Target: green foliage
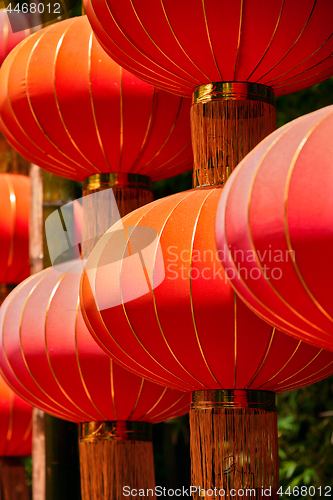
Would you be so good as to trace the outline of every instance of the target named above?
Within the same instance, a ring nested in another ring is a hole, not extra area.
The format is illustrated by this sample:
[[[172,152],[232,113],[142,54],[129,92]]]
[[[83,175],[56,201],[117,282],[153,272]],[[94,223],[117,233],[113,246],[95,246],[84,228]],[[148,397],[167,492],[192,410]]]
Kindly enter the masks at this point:
[[[320,382],[304,388],[278,395],[278,420],[279,442],[280,474],[280,483],[284,488],[298,486],[331,486],[333,491],[333,404],[333,376]]]
[[[24,457],[22,458],[22,462],[24,465],[26,473],[26,478],[28,486],[31,487],[32,485],[32,457],[30,456],[26,457]]]

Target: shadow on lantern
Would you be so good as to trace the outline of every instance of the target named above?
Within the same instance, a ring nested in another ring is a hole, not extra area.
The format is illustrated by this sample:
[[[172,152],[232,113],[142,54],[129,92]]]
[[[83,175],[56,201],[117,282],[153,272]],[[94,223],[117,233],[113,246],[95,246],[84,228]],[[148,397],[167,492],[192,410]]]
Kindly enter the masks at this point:
[[[114,194],[112,189],[105,190],[87,195],[60,207],[46,218],[45,225],[46,239],[50,260],[54,268],[60,273],[82,273],[83,267],[90,281],[91,289],[95,290],[95,279],[97,266],[103,269],[102,277],[106,280],[120,280],[123,273],[132,277],[130,287],[126,282],[119,295],[115,296],[108,294],[98,301],[98,309],[102,310],[111,308],[138,298],[150,292],[162,283],[165,277],[165,269],[163,256],[158,233],[153,227],[139,225],[131,226],[126,225],[126,218],[121,219]],[[86,259],[91,255],[89,266],[85,266]]]

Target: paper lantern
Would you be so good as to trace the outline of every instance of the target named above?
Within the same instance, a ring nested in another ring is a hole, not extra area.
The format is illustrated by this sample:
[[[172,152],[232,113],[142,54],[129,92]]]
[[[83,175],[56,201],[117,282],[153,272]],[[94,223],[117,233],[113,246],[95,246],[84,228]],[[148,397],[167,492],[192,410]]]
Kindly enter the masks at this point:
[[[332,238],[333,203],[330,190],[333,180],[333,148],[331,137],[333,122],[333,106],[328,106],[289,123],[270,136],[245,158],[228,182],[222,195],[217,218],[216,235],[222,261],[233,286],[241,298],[263,319],[297,338],[323,348],[333,350],[333,310],[330,298],[330,284],[333,277],[331,258],[333,249]]]
[[[154,487],[154,471],[150,424],[185,414],[189,411],[190,398],[187,394],[152,383],[128,372],[112,361],[97,345],[89,334],[80,312],[78,299],[81,265],[80,261],[75,265],[69,265],[66,273],[59,273],[56,267],[46,269],[23,282],[9,295],[0,310],[0,320],[2,335],[2,346],[0,356],[0,364],[3,375],[16,393],[35,406],[52,415],[80,423],[80,450],[83,499],[92,498],[93,494],[104,495],[108,498],[121,498],[123,485],[143,488]],[[105,490],[101,489],[101,481],[105,482]]]
[[[159,200],[128,215],[112,227],[97,244],[87,261],[81,283],[82,307],[91,333],[102,348],[115,360],[134,372],[159,383],[192,392],[192,405],[190,415],[193,477],[192,484],[207,488],[224,488],[228,494],[232,488],[271,486],[278,488],[276,419],[274,394],[312,383],[333,373],[333,354],[298,341],[274,329],[251,312],[234,293],[221,266],[215,242],[215,215],[222,189],[207,187],[184,192]],[[147,227],[156,232],[155,240],[147,232]],[[140,234],[146,235],[154,242],[142,240]]]
[[[8,15],[7,10],[2,8],[0,11],[0,67],[7,56],[14,48],[18,44],[28,36],[29,36],[31,32],[28,20],[24,14],[20,12],[13,12]]]
[[[30,275],[29,259],[29,226],[30,204],[30,181],[29,177],[22,175],[0,173],[0,211],[1,215],[0,220],[0,282],[2,287],[7,284],[16,284]]]
[[[0,376],[0,420],[1,424],[0,441],[0,457],[23,457],[31,454],[32,438],[32,407],[15,394],[4,381]]]
[[[84,193],[93,192],[100,188],[112,187],[119,201],[128,199],[129,211],[144,203],[152,200],[151,182],[180,174],[192,168],[192,156],[189,116],[190,101],[170,94],[147,84],[120,67],[105,54],[94,37],[86,16],[64,20],[39,31],[23,42],[7,60],[0,73],[0,105],[1,129],[11,144],[26,158],[55,174],[75,180],[84,181]]]
[[[201,185],[224,182],[241,159],[258,143],[274,129],[274,110],[272,105],[274,96],[301,90],[324,80],[333,74],[331,55],[333,51],[333,4],[326,0],[236,0],[231,2],[224,0],[185,0],[181,2],[152,0],[143,2],[139,0],[85,0],[85,7],[89,20],[100,43],[111,57],[140,78],[179,95],[193,96],[192,117],[195,169],[195,181]]]
[[[8,386],[0,375],[0,485],[1,497],[5,500],[29,500],[29,491],[26,479],[25,469],[20,457],[31,455],[32,447],[32,407],[16,395]]]

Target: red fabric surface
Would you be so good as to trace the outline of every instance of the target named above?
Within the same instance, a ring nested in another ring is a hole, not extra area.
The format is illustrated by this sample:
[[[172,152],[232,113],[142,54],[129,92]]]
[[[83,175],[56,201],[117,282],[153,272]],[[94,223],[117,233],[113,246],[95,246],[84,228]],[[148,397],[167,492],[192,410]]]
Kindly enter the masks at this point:
[[[0,457],[11,456],[26,456],[31,455],[32,439],[32,407],[14,393],[0,375]]]
[[[8,383],[16,393],[34,406],[52,415],[76,422],[110,420],[118,420],[145,421],[155,423],[186,414],[189,410],[190,396],[183,392],[165,388],[137,376],[125,370],[112,361],[99,347],[92,338],[83,320],[78,304],[79,283],[82,264],[76,261],[76,266],[72,265],[66,273],[49,268],[29,278],[18,286],[7,298],[0,309],[0,320],[2,335],[2,346],[0,352],[0,369]]]
[[[215,216],[222,189],[218,188],[199,188],[158,200],[129,214],[107,231],[94,249],[87,261],[81,284],[81,301],[84,317],[92,334],[101,347],[114,359],[131,370],[159,383],[189,391],[204,389],[264,389],[280,392],[312,383],[333,373],[333,354],[299,342],[275,329],[259,318],[237,297],[228,281],[220,261],[215,241]],[[148,228],[154,228],[157,233],[150,252],[148,238],[137,247],[137,237]],[[150,285],[145,288],[140,272],[143,260]],[[127,234],[123,248],[119,245],[119,232],[123,226]],[[163,255],[163,263],[158,250],[159,246]],[[141,261],[137,256],[141,248]]]
[[[270,323],[300,339],[323,348],[333,350],[333,310],[330,287],[333,276],[331,258],[333,251],[332,225],[333,215],[333,200],[331,190],[333,179],[332,159],[333,155],[333,144],[331,138],[333,123],[333,105],[296,119],[272,134],[242,161],[230,178],[222,195],[218,211],[216,229],[217,244],[223,254],[223,265],[231,270],[232,283],[236,290],[259,315]],[[243,256],[242,270],[238,272],[239,262],[234,258],[237,251]],[[250,261],[246,258],[250,253],[256,257]]]
[[[0,283],[16,284],[23,280],[30,274],[29,254],[29,228],[30,206],[30,177],[21,175],[0,173],[0,279]]]
[[[94,32],[107,53],[120,64],[143,80],[180,95],[190,95],[196,86],[209,82],[225,81],[256,82],[273,87],[276,96],[303,89],[327,78],[333,74],[333,65],[330,57],[333,51],[333,6],[329,0],[235,0],[231,2],[227,0],[183,0],[179,3],[172,0],[121,0],[85,0],[85,8]]]
[[[154,181],[176,175],[191,169],[193,161],[190,132],[190,100],[169,94],[138,79],[109,58],[96,41],[87,19],[85,15],[58,23],[41,30],[22,43],[6,61],[0,73],[0,127],[7,139],[22,156],[56,174],[80,181],[94,173],[119,172],[147,175]]]
[[[10,15],[10,21],[6,9],[1,8],[0,11],[0,67],[7,56],[14,48],[18,44],[28,36],[30,35],[30,29],[27,17],[23,13],[19,12],[12,12]],[[14,34],[12,28],[11,23],[14,23]]]

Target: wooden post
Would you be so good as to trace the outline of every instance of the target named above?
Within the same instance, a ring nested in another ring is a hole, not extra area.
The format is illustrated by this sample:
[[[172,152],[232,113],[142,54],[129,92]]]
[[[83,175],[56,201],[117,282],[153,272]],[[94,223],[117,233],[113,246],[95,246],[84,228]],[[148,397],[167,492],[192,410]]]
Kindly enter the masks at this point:
[[[77,424],[70,423],[45,414],[41,411],[34,409],[33,420],[33,500],[81,500],[78,446]],[[51,265],[44,234],[44,224],[46,219],[52,212],[73,199],[73,182],[53,175],[40,169],[37,165],[32,165],[30,172],[32,187],[32,196],[30,238],[30,250],[31,274],[35,273]]]
[[[29,237],[30,266],[31,274],[35,274],[43,269],[43,193],[42,170],[36,165],[31,165],[30,171],[31,187],[31,205]],[[45,500],[45,442],[44,419],[44,413],[40,410],[33,408],[33,428],[32,451],[32,492],[33,500]]]

